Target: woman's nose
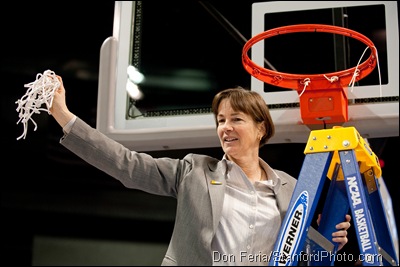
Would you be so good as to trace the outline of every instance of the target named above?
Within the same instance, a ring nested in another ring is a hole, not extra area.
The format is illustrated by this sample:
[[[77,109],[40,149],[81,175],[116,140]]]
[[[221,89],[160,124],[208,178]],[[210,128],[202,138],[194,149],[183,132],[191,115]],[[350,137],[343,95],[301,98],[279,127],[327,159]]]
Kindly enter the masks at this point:
[[[223,126],[223,130],[226,131],[232,131],[233,129],[232,125],[228,122],[225,122]]]

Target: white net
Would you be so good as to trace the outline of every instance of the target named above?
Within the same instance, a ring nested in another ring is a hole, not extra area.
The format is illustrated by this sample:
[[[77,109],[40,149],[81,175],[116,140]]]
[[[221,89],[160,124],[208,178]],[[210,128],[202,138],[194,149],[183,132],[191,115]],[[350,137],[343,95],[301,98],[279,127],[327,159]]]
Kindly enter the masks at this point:
[[[23,123],[24,129],[23,134],[17,138],[17,140],[26,138],[29,120],[35,125],[34,131],[38,130],[36,122],[32,118],[32,114],[38,114],[42,111],[46,111],[49,115],[51,113],[49,109],[51,108],[55,90],[60,86],[60,82],[54,72],[50,70],[46,70],[43,74],[37,74],[36,81],[23,85],[28,88],[26,94],[16,101],[16,103],[18,106],[16,110],[19,112],[19,120],[16,124]]]

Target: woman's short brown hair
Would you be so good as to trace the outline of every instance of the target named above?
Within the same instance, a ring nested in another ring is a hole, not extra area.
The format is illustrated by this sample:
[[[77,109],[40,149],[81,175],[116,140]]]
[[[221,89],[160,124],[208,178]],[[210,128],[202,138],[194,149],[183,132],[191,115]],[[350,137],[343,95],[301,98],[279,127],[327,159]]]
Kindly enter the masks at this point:
[[[260,142],[260,147],[266,144],[270,138],[274,135],[275,131],[275,127],[270,114],[269,109],[261,95],[254,91],[248,90],[239,86],[234,88],[229,88],[221,91],[216,94],[212,102],[212,110],[217,126],[218,124],[217,118],[219,106],[222,100],[227,99],[230,103],[233,109],[236,111],[242,112],[250,116],[257,123],[264,123],[266,133],[262,138]]]

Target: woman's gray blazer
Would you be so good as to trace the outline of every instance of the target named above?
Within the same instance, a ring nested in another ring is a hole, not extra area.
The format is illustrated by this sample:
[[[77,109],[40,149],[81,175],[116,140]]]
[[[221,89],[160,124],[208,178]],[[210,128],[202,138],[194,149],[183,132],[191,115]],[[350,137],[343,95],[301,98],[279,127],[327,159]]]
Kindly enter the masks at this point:
[[[223,205],[225,186],[225,175],[220,160],[205,155],[189,154],[182,159],[162,158],[154,158],[147,154],[131,151],[88,125],[78,117],[75,123],[68,134],[66,134],[61,138],[60,143],[79,157],[118,180],[126,187],[137,189],[153,194],[174,197],[177,201],[176,215],[174,228],[168,249],[161,265],[212,265],[212,258],[211,243],[219,222]],[[297,180],[291,176],[279,170],[275,170],[282,180],[282,186],[276,197],[282,220],[286,212]],[[211,184],[212,180],[218,181],[223,184]]]

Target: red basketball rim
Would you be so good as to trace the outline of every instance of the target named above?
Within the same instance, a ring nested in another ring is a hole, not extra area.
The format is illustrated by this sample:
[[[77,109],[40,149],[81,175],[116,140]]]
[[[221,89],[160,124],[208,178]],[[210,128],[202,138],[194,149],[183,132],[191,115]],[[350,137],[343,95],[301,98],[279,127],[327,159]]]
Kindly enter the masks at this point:
[[[371,73],[375,67],[377,63],[376,49],[372,41],[364,35],[350,29],[336,26],[320,24],[299,24],[297,25],[292,25],[275,28],[261,33],[248,40],[244,46],[242,52],[242,62],[246,71],[256,78],[266,83],[281,87],[298,90],[303,90],[304,86],[304,80],[308,78],[314,89],[322,89],[332,87],[332,81],[326,78],[337,77],[336,83],[337,81],[343,88],[348,86],[356,71],[359,71],[354,81],[358,81]],[[323,32],[343,35],[349,37],[359,40],[368,46],[371,52],[368,58],[357,66],[344,70],[330,73],[320,74],[293,74],[270,70],[256,64],[248,57],[248,52],[253,45],[263,40],[274,36],[292,33],[296,33],[297,32]]]

